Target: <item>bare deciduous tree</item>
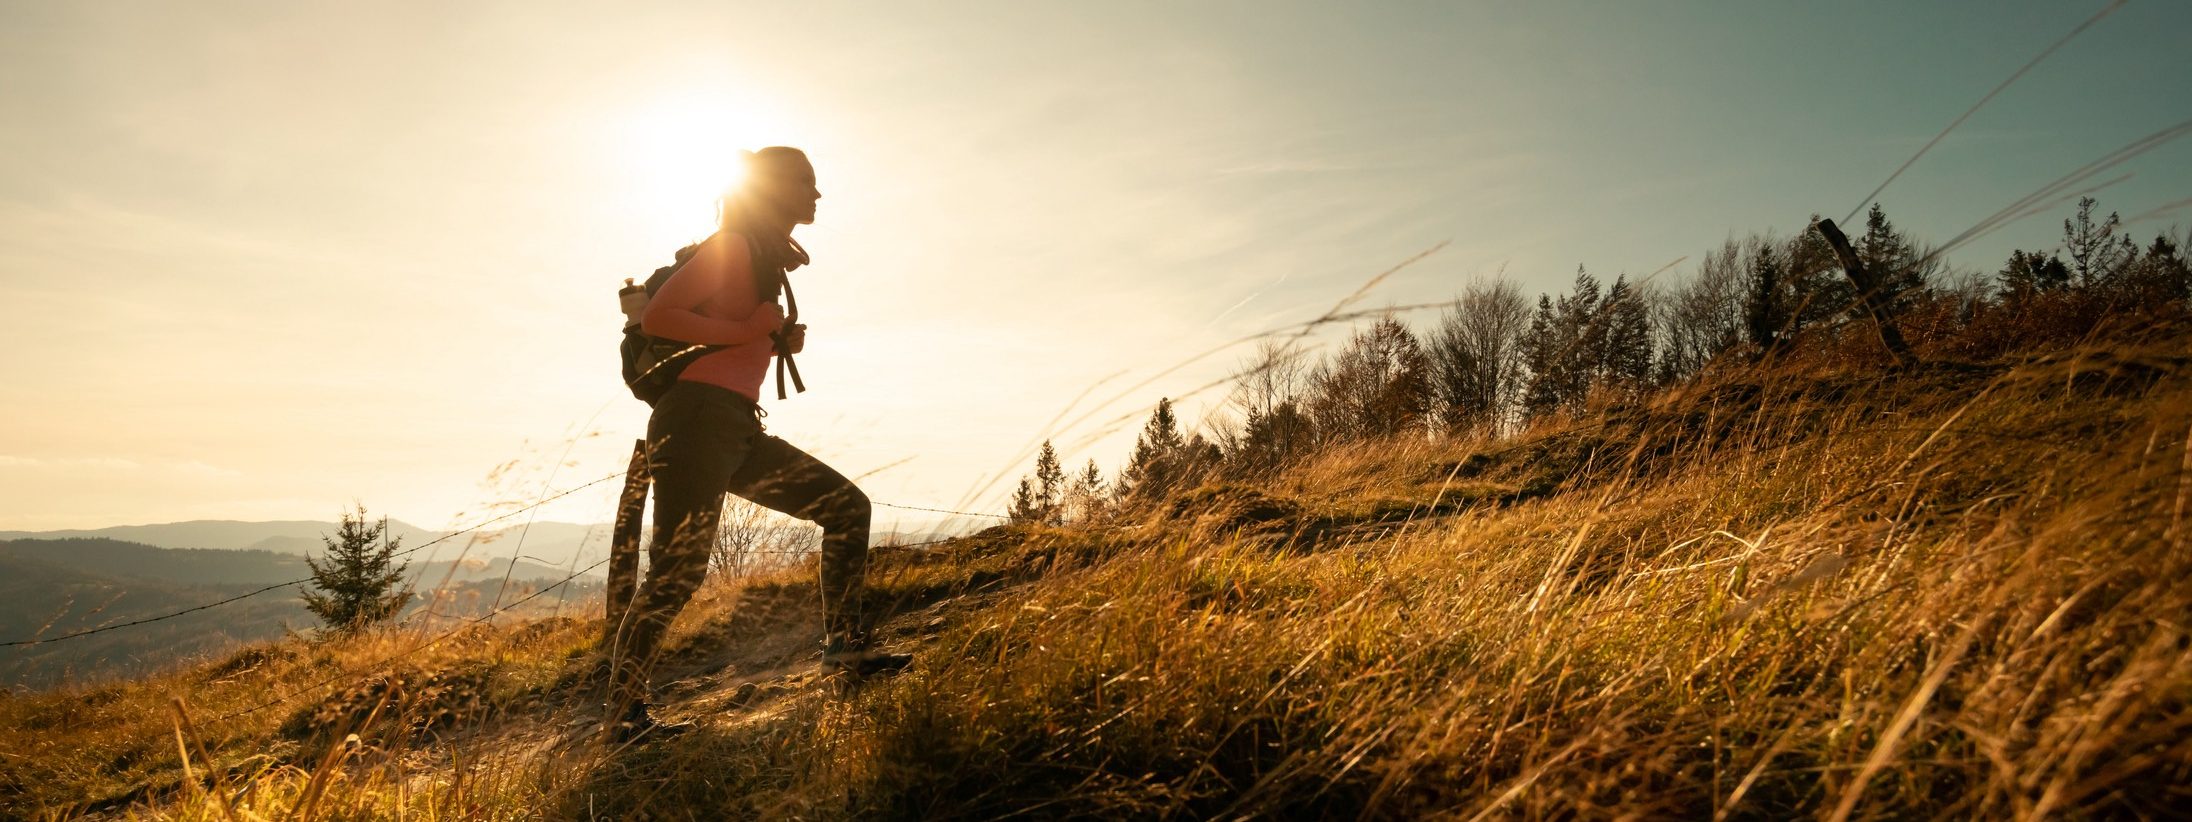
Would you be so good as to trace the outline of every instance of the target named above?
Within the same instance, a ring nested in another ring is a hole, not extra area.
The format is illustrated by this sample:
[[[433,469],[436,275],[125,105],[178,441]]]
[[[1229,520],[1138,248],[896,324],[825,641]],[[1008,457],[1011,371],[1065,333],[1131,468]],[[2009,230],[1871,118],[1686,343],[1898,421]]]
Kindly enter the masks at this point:
[[[1650,303],[1658,336],[1659,362],[1657,380],[1664,385],[1692,377],[1717,355],[1741,343],[1744,335],[1743,299],[1746,283],[1739,244],[1731,240],[1720,249],[1706,254],[1696,276],[1681,285],[1650,291]]]
[[[734,496],[727,496],[719,519],[712,560],[717,570],[727,576],[738,577],[788,564],[800,556],[819,548],[820,529]]]
[[[1530,306],[1518,287],[1502,278],[1473,284],[1456,301],[1429,336],[1427,351],[1435,412],[1441,427],[1450,432],[1480,431],[1497,435],[1513,419],[1524,373],[1519,347],[1522,336],[1529,326]]]
[[[1311,386],[1305,405],[1321,441],[1361,440],[1391,435],[1412,429],[1423,430],[1430,405],[1429,363],[1413,333],[1395,319],[1380,319],[1367,330],[1354,335],[1347,347],[1311,372]]]
[[[1069,521],[1077,523],[1094,523],[1103,521],[1109,513],[1110,487],[1095,461],[1091,458],[1084,468],[1073,480],[1065,495],[1065,515]]]
[[[1312,446],[1314,433],[1300,407],[1300,397],[1307,387],[1306,355],[1301,350],[1279,340],[1264,340],[1236,374],[1234,391],[1228,402],[1229,410],[1239,415],[1239,423],[1219,428],[1215,437],[1223,453],[1227,468],[1252,474],[1261,474],[1285,465]]]

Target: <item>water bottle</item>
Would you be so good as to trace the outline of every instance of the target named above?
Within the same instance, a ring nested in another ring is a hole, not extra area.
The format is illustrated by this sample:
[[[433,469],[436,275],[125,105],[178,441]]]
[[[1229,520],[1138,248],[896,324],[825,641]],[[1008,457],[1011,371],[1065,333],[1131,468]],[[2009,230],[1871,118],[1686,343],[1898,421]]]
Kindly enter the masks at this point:
[[[624,330],[628,332],[638,328],[641,322],[641,316],[648,303],[648,297],[643,286],[636,285],[633,278],[626,278],[618,293],[622,312],[625,316]]]

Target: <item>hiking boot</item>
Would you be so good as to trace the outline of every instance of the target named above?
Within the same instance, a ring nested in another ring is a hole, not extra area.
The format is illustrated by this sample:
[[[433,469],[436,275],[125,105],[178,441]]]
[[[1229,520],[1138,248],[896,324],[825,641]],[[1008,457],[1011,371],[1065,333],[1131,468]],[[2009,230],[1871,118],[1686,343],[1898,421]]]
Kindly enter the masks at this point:
[[[620,746],[633,744],[643,739],[661,740],[685,732],[694,726],[688,722],[665,722],[657,719],[648,705],[643,702],[635,702],[620,718],[608,724],[605,729],[607,739],[610,744]]]
[[[876,651],[841,651],[824,654],[821,664],[821,676],[825,678],[843,675],[854,681],[862,680],[874,676],[895,674],[909,667],[912,661],[911,654],[899,654]]]

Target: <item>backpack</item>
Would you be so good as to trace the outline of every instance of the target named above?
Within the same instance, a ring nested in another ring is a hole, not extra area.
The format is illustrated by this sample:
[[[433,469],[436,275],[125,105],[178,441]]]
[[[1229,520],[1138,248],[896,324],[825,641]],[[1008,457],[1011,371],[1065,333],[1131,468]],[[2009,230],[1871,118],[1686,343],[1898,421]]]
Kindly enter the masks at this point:
[[[673,265],[658,268],[640,285],[627,277],[619,291],[620,307],[625,318],[620,354],[622,378],[635,397],[653,407],[676,383],[684,368],[697,359],[727,346],[689,343],[646,334],[640,329],[640,320],[650,299],[698,249],[697,243],[678,250]],[[785,257],[788,264],[770,264],[756,243],[748,243],[761,302],[777,302],[780,295],[787,304],[786,329],[797,321],[798,309],[785,275],[788,270],[806,262],[805,250],[786,238],[790,255],[780,253],[771,257]],[[787,370],[793,386],[802,393],[806,390],[783,331],[772,334],[777,356],[778,399],[784,399]]]

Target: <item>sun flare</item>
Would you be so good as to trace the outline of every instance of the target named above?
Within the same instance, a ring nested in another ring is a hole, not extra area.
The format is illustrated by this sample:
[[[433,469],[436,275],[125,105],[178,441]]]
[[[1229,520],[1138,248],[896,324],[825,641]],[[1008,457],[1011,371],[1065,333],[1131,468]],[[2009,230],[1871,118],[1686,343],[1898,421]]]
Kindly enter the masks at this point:
[[[626,190],[636,213],[650,226],[677,238],[689,238],[712,229],[717,200],[739,183],[743,170],[738,153],[780,140],[783,121],[772,106],[750,97],[717,93],[664,97],[621,118],[623,134],[616,147],[627,178]]]

